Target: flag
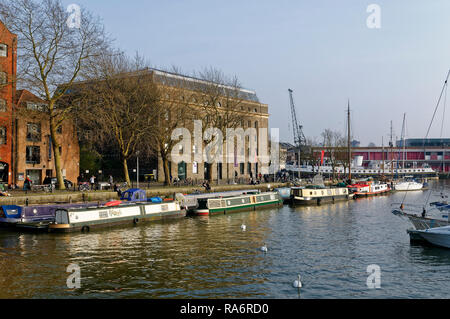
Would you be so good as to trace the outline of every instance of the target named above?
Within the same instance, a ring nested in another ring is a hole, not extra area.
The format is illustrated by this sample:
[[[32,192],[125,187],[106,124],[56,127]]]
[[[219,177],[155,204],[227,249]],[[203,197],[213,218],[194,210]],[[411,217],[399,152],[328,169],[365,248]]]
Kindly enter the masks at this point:
[[[323,165],[324,155],[325,151],[323,149],[321,152],[321,165]]]

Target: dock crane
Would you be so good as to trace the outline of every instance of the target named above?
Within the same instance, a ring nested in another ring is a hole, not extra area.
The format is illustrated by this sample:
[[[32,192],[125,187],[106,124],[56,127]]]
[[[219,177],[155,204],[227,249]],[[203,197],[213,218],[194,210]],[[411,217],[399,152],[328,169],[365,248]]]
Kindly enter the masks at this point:
[[[298,174],[300,179],[300,152],[306,150],[306,139],[304,135],[302,130],[303,126],[298,124],[295,107],[293,97],[293,91],[292,89],[288,89],[290,100],[291,113],[293,130],[294,140],[294,144],[296,149],[298,153],[298,164],[299,170]]]
[[[293,94],[293,89],[288,89],[288,90],[290,97],[290,102],[292,121],[293,128],[294,142],[295,147],[299,149],[303,146],[307,145],[306,144],[306,139],[304,135],[302,130],[303,126],[299,125],[297,119],[295,107],[292,92]]]

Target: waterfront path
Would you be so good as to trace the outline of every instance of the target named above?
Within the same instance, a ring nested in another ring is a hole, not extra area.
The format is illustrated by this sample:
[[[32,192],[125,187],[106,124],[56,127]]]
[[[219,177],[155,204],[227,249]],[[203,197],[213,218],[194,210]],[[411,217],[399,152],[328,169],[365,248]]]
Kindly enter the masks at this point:
[[[18,194],[14,194],[10,197],[0,197],[0,205],[7,205],[44,204],[68,202],[99,201],[118,200],[118,193],[110,191],[89,191],[85,192],[75,191],[56,191],[53,193],[35,193],[29,192],[25,194],[22,192]],[[148,197],[160,196],[163,197],[172,197],[174,193],[190,194],[196,191],[204,192],[204,188],[197,186],[183,186],[179,187],[169,186],[165,187],[161,186],[145,189]],[[269,188],[284,187],[288,185],[285,183],[266,183],[268,184],[246,185],[242,184],[228,185],[219,185],[211,187],[211,192],[231,191],[234,190],[258,189],[262,191],[268,190]]]

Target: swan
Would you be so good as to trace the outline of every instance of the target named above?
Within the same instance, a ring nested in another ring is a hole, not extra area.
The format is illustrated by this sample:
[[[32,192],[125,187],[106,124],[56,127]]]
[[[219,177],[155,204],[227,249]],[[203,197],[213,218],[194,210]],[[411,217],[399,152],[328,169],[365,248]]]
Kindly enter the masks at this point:
[[[300,274],[298,274],[298,280],[295,280],[293,283],[293,287],[297,288],[301,288],[302,287],[301,278]]]
[[[265,244],[261,247],[261,251],[266,252],[268,251],[266,244],[264,243]]]
[[[241,226],[241,230],[244,231],[246,230],[246,225],[243,223]]]

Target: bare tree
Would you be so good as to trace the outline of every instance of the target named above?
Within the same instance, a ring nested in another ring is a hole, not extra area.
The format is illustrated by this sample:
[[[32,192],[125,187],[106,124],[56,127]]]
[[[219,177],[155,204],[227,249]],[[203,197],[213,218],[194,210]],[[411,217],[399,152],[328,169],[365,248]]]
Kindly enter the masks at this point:
[[[200,107],[197,110],[196,118],[202,121],[202,126],[203,130],[202,135],[207,128],[216,128],[225,133],[227,129],[234,129],[242,126],[243,120],[243,105],[244,99],[241,92],[241,85],[236,77],[231,78],[224,75],[222,71],[214,68],[207,68],[198,74],[202,82],[197,82],[196,89],[200,103]],[[213,151],[211,153],[212,158],[217,159],[218,154]],[[226,161],[227,173],[227,179],[229,179],[228,160]],[[226,142],[226,136],[224,133],[222,143]],[[211,140],[204,140],[205,144],[211,142]],[[212,174],[209,174],[209,180],[212,181]]]
[[[92,58],[104,51],[107,41],[103,28],[91,14],[78,6],[73,13],[67,12],[59,0],[1,0],[0,5],[0,17],[10,31],[18,35],[18,77],[21,85],[42,98],[48,105],[46,110],[50,126],[50,132],[55,162],[56,175],[60,189],[65,189],[61,168],[61,155],[59,149],[62,142],[55,132],[70,115],[71,105],[64,108],[58,107],[57,103],[73,84],[76,79],[83,76]],[[73,17],[78,23],[69,23]]]
[[[179,68],[172,66],[171,71],[158,72],[158,74],[153,73],[154,80],[158,84],[158,88],[160,99],[154,114],[157,120],[156,125],[152,131],[151,138],[151,146],[155,152],[159,154],[162,162],[164,175],[164,184],[170,186],[171,182],[169,167],[170,155],[173,147],[176,142],[171,137],[172,132],[177,128],[186,127],[192,124],[193,116],[193,110],[197,101],[196,94],[192,89],[192,84],[188,82],[185,77],[179,76],[180,72]]]
[[[328,161],[332,168],[333,179],[336,175],[336,166],[339,164],[344,164],[346,156],[346,140],[340,132],[334,131],[330,129],[325,129],[321,135],[323,139],[323,144]]]
[[[96,129],[96,133],[90,137],[97,143],[104,143],[116,146],[122,160],[124,177],[127,183],[131,184],[129,176],[127,159],[136,155],[136,151],[144,144],[148,143],[157,127],[155,118],[159,108],[159,92],[147,68],[147,64],[137,55],[133,60],[121,53],[116,54],[106,54],[97,60],[96,71],[92,73],[93,79],[80,83],[76,83],[73,87],[76,97],[72,104],[76,99],[85,105],[79,111],[78,116],[85,126]]]

